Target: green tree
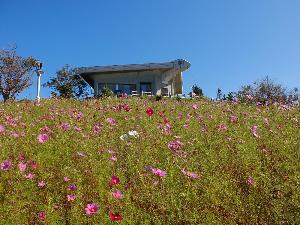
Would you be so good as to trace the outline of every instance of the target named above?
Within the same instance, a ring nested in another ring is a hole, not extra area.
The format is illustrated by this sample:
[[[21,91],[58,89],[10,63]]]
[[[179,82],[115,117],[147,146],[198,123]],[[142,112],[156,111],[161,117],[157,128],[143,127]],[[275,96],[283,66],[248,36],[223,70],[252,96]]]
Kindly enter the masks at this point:
[[[43,85],[45,87],[50,87],[53,91],[51,92],[53,96],[59,96],[65,98],[76,98],[87,97],[88,95],[88,85],[78,73],[76,68],[72,68],[68,65],[66,65],[56,72],[56,77],[52,78],[48,82]]]
[[[197,85],[193,85],[192,88],[192,92],[197,96],[201,97],[205,94],[203,94],[203,90]]]
[[[8,50],[4,49],[0,49],[0,92],[3,98],[4,102],[11,99],[14,100],[16,96],[31,85],[31,75],[34,70],[36,62],[37,62],[34,58],[30,57],[24,57],[17,55],[16,48],[15,46]]]

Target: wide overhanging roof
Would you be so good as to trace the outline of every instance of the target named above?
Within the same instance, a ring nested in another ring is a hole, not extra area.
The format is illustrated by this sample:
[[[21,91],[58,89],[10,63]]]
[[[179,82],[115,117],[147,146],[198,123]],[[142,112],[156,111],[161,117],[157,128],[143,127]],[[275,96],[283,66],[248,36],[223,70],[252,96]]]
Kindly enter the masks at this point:
[[[95,74],[102,74],[125,73],[132,72],[151,71],[156,70],[167,71],[173,69],[177,69],[181,71],[183,71],[189,68],[191,64],[187,61],[182,59],[172,61],[163,63],[154,63],[138,64],[116,65],[103,66],[85,67],[78,68],[78,74],[86,80],[91,86],[93,85],[93,81],[90,75]]]

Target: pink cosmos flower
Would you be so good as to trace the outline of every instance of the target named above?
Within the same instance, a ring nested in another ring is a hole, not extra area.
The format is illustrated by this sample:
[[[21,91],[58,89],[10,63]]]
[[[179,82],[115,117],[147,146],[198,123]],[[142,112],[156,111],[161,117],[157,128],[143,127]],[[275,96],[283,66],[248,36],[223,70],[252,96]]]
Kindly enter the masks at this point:
[[[76,126],[75,125],[74,129],[77,133],[78,132],[82,131],[82,129]]]
[[[23,176],[25,177],[25,178],[30,180],[34,178],[35,175],[31,173],[28,174]]]
[[[198,109],[198,105],[197,104],[193,104],[192,107],[194,109]]]
[[[193,172],[187,171],[184,170],[186,169],[182,169],[181,172],[185,175],[193,179],[198,179],[199,177],[199,175]]]
[[[1,125],[0,126],[0,134],[3,134],[5,131],[5,127]]]
[[[70,124],[66,123],[61,123],[60,128],[64,130],[65,130],[65,131],[70,129]]]
[[[49,132],[50,131],[49,127],[45,126],[46,127],[40,128],[41,133],[42,132]]]
[[[221,124],[219,125],[218,126],[218,131],[223,131],[227,130],[227,126],[225,124]]]
[[[42,211],[38,213],[38,217],[40,221],[45,221],[47,216],[46,213],[47,212]]]
[[[20,162],[18,165],[20,171],[23,172],[25,171],[27,167],[27,163]]]
[[[252,126],[251,128],[251,132],[254,136],[258,138],[259,136],[257,133],[257,126]]]
[[[112,196],[117,199],[122,199],[123,196],[121,191],[117,190],[118,191],[112,192]]]
[[[110,159],[110,160],[115,161],[117,161],[117,156],[116,155],[112,155]]]
[[[95,203],[90,203],[92,204],[87,204],[86,208],[85,209],[87,215],[94,215],[98,212],[99,208],[97,204]]]
[[[153,109],[149,107],[146,111],[147,115],[150,117],[154,114],[154,110]]]
[[[73,201],[76,199],[76,195],[75,195],[69,194],[71,195],[67,195],[67,201],[70,201],[68,202]]]
[[[70,181],[70,178],[66,176],[62,179],[66,182]]]
[[[48,141],[49,140],[49,136],[46,134],[39,134],[38,137],[38,142],[40,143],[44,143]]]
[[[254,185],[254,180],[252,176],[248,176],[247,181],[246,179],[246,183],[250,186]]]
[[[46,185],[45,181],[41,181],[39,182],[38,183],[38,187],[42,187],[46,186]]]
[[[116,176],[114,174],[111,178],[110,183],[109,181],[109,186],[113,186],[119,184],[120,183],[120,179]]]
[[[111,126],[115,126],[116,125],[116,121],[112,118],[107,118],[106,120]]]
[[[183,145],[183,143],[179,140],[177,139],[172,141],[168,144],[168,148],[172,151],[176,151],[175,152],[181,149]]]
[[[166,172],[160,169],[152,167],[153,166],[147,166],[146,169],[146,171],[150,171],[151,172],[155,175],[160,177],[164,177],[168,174]]]
[[[2,162],[1,165],[1,170],[8,171],[10,168],[11,170],[12,164],[10,160],[6,160]]]
[[[92,129],[95,134],[96,134],[100,133],[102,128],[102,124],[98,123],[94,125],[93,129]]]
[[[167,173],[164,171],[160,169],[154,168],[153,167],[152,172],[153,174],[160,177],[165,177]]]

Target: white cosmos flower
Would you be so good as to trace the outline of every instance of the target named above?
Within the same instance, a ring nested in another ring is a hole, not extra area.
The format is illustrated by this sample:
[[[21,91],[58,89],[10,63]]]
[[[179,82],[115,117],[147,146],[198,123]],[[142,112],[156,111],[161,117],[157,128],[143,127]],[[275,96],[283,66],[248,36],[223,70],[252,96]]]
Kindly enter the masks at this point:
[[[136,137],[134,138],[139,137],[139,133],[137,131],[133,130],[132,130],[128,132],[129,135],[134,137]]]

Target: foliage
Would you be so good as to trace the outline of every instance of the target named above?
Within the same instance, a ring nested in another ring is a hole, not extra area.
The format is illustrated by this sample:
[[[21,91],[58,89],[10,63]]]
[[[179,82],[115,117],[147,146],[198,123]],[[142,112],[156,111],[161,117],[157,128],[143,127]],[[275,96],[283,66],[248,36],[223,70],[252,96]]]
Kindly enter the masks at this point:
[[[1,104],[0,125],[0,141],[1,145],[0,160],[0,224],[112,224],[112,220],[121,220],[119,224],[238,224],[245,225],[268,224],[300,224],[299,204],[300,188],[299,184],[300,134],[300,108],[283,105],[256,106],[230,102],[215,102],[166,98],[160,101],[154,101],[149,98],[105,98],[100,100],[88,100],[56,99],[42,100],[39,106],[34,101]]]
[[[114,96],[114,94],[112,90],[106,85],[104,85],[102,89],[100,91],[101,95],[100,93],[100,97],[110,97]]]
[[[53,96],[57,96],[64,98],[78,98],[87,97],[89,93],[88,92],[88,88],[89,86],[77,72],[77,68],[72,68],[68,65],[66,65],[56,72],[56,77],[51,78],[48,82],[43,85],[45,87],[49,87],[54,90],[52,93]]]
[[[197,85],[196,84],[192,86],[192,94],[193,92],[195,96],[201,97],[205,94],[203,94],[203,90]]]
[[[299,93],[297,88],[294,89],[290,91],[286,90],[281,84],[278,84],[271,80],[267,76],[261,80],[255,82],[251,85],[248,85],[242,86],[241,90],[239,90],[236,96],[241,100],[245,102],[259,102],[263,103],[278,102],[288,103],[299,99]]]
[[[16,46],[12,48],[7,50],[3,49],[0,49],[0,91],[5,103],[8,100],[14,100],[17,95],[30,86],[31,82],[31,72],[33,71],[36,61],[33,57],[24,57],[17,55]]]

